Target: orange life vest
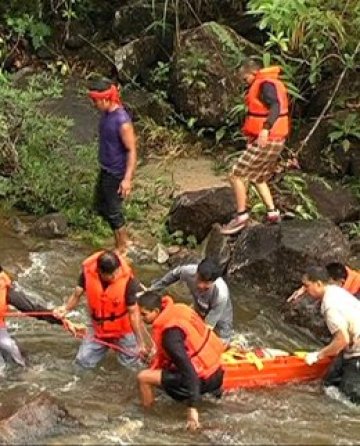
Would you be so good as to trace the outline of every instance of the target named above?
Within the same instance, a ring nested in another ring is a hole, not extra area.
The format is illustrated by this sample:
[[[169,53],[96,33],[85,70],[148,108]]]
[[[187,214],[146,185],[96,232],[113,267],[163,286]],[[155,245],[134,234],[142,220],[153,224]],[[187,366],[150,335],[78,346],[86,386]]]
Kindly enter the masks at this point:
[[[246,103],[248,111],[243,128],[243,132],[246,136],[253,137],[257,137],[262,129],[265,122],[269,114],[269,108],[261,101],[259,97],[261,85],[265,82],[271,82],[275,87],[280,107],[280,113],[278,118],[269,132],[269,139],[285,139],[289,132],[288,101],[287,89],[283,82],[279,79],[280,68],[275,66],[262,69],[257,72],[254,80],[250,87],[246,96]]]
[[[169,328],[180,328],[185,334],[185,346],[193,366],[197,374],[201,378],[207,378],[217,371],[220,366],[220,361],[221,355],[224,351],[224,345],[212,330],[206,325],[198,314],[188,306],[183,304],[175,304],[170,296],[165,296],[163,299],[163,309],[159,315],[155,320],[152,327],[152,336],[157,349],[157,354],[151,368],[167,368],[172,366],[171,361],[162,347],[162,340],[163,332]]]
[[[118,275],[113,283],[111,283],[104,291],[97,269],[97,263],[98,257],[104,252],[98,252],[86,259],[83,263],[83,268],[85,279],[85,290],[89,309],[95,333],[98,338],[114,338],[121,337],[133,331],[130,322],[125,299],[126,288],[129,281],[133,276],[133,273],[123,257],[119,257],[121,264]]]
[[[7,300],[8,292],[9,289],[11,285],[11,280],[8,275],[4,272],[0,272],[0,328],[6,327],[5,326],[5,316],[8,310]]]
[[[344,289],[354,295],[358,293],[360,293],[360,272],[353,270],[348,267],[346,267],[347,272],[348,274],[345,282],[343,286]]]

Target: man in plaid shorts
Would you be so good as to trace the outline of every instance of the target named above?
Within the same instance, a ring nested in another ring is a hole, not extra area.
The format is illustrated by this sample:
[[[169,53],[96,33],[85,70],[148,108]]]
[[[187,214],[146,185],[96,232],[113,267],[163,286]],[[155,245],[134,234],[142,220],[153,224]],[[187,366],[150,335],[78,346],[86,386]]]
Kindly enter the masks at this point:
[[[230,177],[230,181],[234,190],[237,206],[237,214],[228,224],[222,227],[221,232],[226,235],[237,234],[249,221],[249,214],[246,207],[247,203],[247,192],[249,183],[253,183],[267,208],[266,220],[271,223],[280,223],[280,212],[275,208],[272,196],[267,183],[274,174],[279,156],[284,147],[285,140],[289,132],[288,103],[287,89],[284,84],[279,78],[281,68],[274,66],[262,69],[256,61],[250,59],[241,67],[241,74],[244,80],[249,86],[246,101],[248,112],[243,128],[243,132],[247,139],[246,149],[241,155],[233,167]]]

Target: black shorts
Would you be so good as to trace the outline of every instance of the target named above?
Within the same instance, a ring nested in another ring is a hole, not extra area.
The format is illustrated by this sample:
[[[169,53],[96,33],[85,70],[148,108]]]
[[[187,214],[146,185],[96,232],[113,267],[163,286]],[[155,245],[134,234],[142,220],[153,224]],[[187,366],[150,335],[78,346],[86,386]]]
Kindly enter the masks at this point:
[[[325,387],[332,386],[338,387],[341,392],[353,403],[360,404],[360,357],[355,357],[348,359],[344,359],[342,352],[338,357],[335,358],[328,371],[324,379],[324,383]]]
[[[190,397],[188,390],[183,384],[183,377],[178,371],[163,370],[161,377],[161,386],[166,393],[172,398],[177,401],[184,401]],[[213,375],[206,379],[200,379],[200,394],[212,393],[217,396],[221,396],[221,389],[223,381],[223,377],[224,373],[220,367]]]
[[[95,189],[94,200],[94,205],[95,209],[109,224],[112,230],[120,229],[125,223],[125,221],[122,210],[122,205],[123,199],[118,193],[118,189],[121,182],[123,180],[123,176],[116,175],[102,169],[101,169],[99,173]]]

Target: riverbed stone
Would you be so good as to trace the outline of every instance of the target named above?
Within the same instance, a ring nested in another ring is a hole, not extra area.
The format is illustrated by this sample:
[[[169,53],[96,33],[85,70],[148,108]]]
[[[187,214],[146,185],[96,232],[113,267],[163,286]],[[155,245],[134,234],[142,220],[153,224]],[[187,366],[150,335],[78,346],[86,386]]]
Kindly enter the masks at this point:
[[[231,217],[236,210],[234,195],[230,187],[217,187],[215,188],[209,188],[193,191],[185,192],[177,196],[170,210],[167,224],[170,232],[181,231],[185,237],[192,235],[195,236],[198,242],[202,242],[210,231],[214,223],[226,223]]]
[[[51,213],[40,218],[32,225],[31,229],[31,233],[37,236],[47,238],[58,238],[65,237],[68,232],[68,225],[66,217],[60,213]]]
[[[3,417],[0,421],[0,440],[1,444],[30,444],[35,440],[48,436],[55,431],[59,425],[70,422],[71,418],[56,400],[48,394],[44,392],[36,397],[25,402],[19,407],[15,408],[8,414]]]
[[[316,220],[312,221],[293,220],[285,221],[278,225],[258,225],[244,229],[236,239],[231,257],[227,270],[227,274],[245,285],[259,288],[264,293],[275,294],[278,298],[279,302],[283,302],[301,283],[301,279],[305,269],[310,265],[324,265],[332,261],[345,262],[350,253],[349,243],[338,227],[328,220]]]

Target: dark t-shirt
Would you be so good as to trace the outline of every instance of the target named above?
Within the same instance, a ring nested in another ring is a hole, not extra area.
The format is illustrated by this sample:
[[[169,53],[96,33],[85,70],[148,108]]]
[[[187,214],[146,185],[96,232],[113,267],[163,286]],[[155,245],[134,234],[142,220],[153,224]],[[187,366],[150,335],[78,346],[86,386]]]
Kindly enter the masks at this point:
[[[127,150],[123,143],[120,134],[120,129],[123,124],[127,123],[131,123],[131,118],[123,107],[122,106],[111,112],[104,112],[101,117],[99,125],[99,160],[101,168],[117,176],[122,176],[125,174],[127,161]]]
[[[129,306],[135,305],[137,300],[136,294],[141,290],[140,285],[138,280],[134,278],[133,278],[128,281],[127,287],[126,285],[125,297],[126,305]],[[83,272],[82,272],[79,277],[78,282],[78,286],[86,290],[85,276]],[[103,289],[107,289],[108,283],[102,282],[102,285]]]

